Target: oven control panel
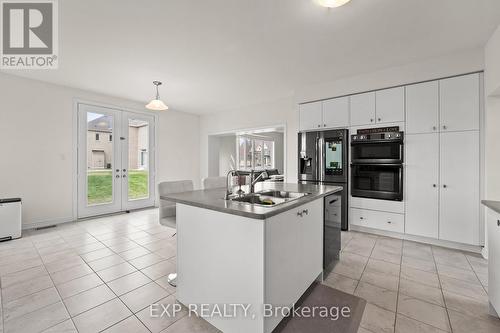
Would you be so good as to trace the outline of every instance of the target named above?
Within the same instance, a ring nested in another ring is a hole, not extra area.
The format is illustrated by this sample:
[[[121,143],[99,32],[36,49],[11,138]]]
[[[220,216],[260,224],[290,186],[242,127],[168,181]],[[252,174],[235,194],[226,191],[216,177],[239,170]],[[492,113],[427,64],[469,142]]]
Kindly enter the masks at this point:
[[[355,142],[366,141],[402,141],[403,139],[404,133],[402,132],[385,132],[381,133],[358,134],[351,135],[351,141]]]

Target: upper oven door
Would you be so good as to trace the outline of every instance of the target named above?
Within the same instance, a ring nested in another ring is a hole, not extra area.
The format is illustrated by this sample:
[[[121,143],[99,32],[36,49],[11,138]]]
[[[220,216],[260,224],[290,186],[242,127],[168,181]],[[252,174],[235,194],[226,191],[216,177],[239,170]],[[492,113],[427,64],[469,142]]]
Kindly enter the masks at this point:
[[[375,164],[379,163],[388,164],[399,164],[403,163],[403,141],[367,141],[359,142],[353,141],[351,144],[351,162],[357,164]]]

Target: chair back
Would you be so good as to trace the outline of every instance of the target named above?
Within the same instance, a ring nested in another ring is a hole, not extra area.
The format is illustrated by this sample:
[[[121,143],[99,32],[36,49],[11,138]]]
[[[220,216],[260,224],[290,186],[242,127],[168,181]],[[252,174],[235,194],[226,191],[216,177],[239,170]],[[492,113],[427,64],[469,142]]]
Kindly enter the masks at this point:
[[[162,182],[158,184],[158,194],[159,196],[176,193],[180,193],[184,192],[193,191],[194,187],[192,180],[182,180],[178,181],[168,181]],[[176,209],[175,202],[160,199],[160,213],[159,215],[160,219],[160,223],[163,224],[162,219],[169,217],[176,217]],[[172,222],[166,221],[165,222],[167,226],[171,226]],[[167,220],[172,220],[171,218]]]
[[[207,177],[202,180],[203,189],[207,189],[222,188],[226,187],[226,177]]]

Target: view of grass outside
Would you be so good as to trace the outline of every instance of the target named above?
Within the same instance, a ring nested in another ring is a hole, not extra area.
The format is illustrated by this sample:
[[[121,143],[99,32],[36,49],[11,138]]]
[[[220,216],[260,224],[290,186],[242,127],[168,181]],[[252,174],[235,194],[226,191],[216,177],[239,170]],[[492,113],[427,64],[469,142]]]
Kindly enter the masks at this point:
[[[108,203],[112,201],[112,186],[113,178],[111,170],[88,170],[88,205]],[[148,171],[142,170],[132,170],[128,172],[129,191],[128,196],[130,200],[145,198],[149,197],[148,180]]]

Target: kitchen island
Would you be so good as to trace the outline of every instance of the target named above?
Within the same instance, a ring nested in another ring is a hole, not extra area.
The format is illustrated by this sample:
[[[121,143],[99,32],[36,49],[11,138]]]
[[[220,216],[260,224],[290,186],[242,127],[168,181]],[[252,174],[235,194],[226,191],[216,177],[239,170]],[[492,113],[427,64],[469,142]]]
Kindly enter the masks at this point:
[[[211,189],[165,195],[161,199],[177,202],[177,300],[191,309],[223,332],[271,332],[288,312],[279,307],[288,307],[294,304],[314,281],[322,277],[323,263],[323,221],[324,197],[342,190],[343,187],[278,183],[260,183],[258,191],[262,193],[286,193],[305,194],[270,206],[254,205],[250,203],[224,199],[226,189]]]

